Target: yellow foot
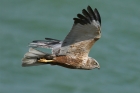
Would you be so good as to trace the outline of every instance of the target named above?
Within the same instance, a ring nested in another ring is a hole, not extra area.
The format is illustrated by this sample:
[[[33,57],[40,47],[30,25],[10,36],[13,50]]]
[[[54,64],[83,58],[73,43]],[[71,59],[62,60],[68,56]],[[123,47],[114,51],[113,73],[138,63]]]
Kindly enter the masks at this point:
[[[49,62],[53,62],[53,60],[47,60],[44,58],[40,59],[39,58],[38,62],[46,62],[44,63]]]

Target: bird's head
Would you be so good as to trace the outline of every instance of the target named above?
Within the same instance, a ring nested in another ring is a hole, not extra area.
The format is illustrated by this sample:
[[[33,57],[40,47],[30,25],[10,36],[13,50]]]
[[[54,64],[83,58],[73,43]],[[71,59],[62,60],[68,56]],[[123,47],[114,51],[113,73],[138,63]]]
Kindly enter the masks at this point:
[[[89,63],[89,67],[92,69],[96,68],[100,69],[100,66],[98,62],[93,58],[89,57],[88,60],[87,64],[88,63]]]

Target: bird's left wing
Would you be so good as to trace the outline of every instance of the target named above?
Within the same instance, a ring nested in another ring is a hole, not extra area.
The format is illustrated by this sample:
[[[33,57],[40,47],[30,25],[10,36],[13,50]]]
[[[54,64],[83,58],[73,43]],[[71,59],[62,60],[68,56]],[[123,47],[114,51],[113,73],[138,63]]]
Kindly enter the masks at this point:
[[[35,40],[30,43],[29,46],[33,48],[48,48],[52,49],[52,54],[53,54],[57,55],[59,51],[63,41],[61,41],[56,39],[48,38],[44,38],[47,40]]]
[[[97,9],[94,9],[94,12],[90,6],[88,6],[86,11],[84,8],[82,11],[83,15],[81,14],[77,14],[77,17],[79,18],[74,18],[74,24],[71,30],[67,36],[66,37],[62,44],[59,54],[60,55],[68,55],[81,56],[79,55],[84,56],[88,56],[90,50],[92,46],[95,42],[96,41],[101,37],[101,20],[100,15]]]

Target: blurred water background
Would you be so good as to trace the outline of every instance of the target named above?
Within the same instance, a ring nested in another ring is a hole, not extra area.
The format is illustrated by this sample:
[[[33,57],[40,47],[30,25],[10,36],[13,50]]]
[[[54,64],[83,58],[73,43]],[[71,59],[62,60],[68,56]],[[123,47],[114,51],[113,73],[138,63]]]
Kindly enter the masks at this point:
[[[78,0],[27,0],[0,0],[0,93],[140,93],[140,30],[140,0]],[[28,44],[33,40],[43,39],[46,37],[52,37],[58,39],[63,40],[67,34],[70,30],[73,24],[73,18],[76,17],[77,13],[81,13],[83,8],[86,8],[89,4],[93,9],[97,8],[100,13],[102,20],[102,38],[95,44],[90,53],[90,56],[95,58],[100,64],[101,68],[100,70],[97,69],[85,71],[83,70],[74,70],[63,68],[64,67],[46,65],[44,66],[38,66],[26,68],[21,67],[21,60],[24,54],[24,53],[28,51]]]

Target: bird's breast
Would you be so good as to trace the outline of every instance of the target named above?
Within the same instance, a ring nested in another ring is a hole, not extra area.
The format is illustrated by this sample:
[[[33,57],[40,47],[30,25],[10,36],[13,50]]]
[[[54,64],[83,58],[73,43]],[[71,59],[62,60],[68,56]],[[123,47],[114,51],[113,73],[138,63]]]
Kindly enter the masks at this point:
[[[57,56],[59,57],[55,57],[54,60],[55,62],[59,63],[64,64],[75,67],[76,68],[80,68],[82,66],[82,62],[83,60],[79,58],[75,58],[68,56]]]

